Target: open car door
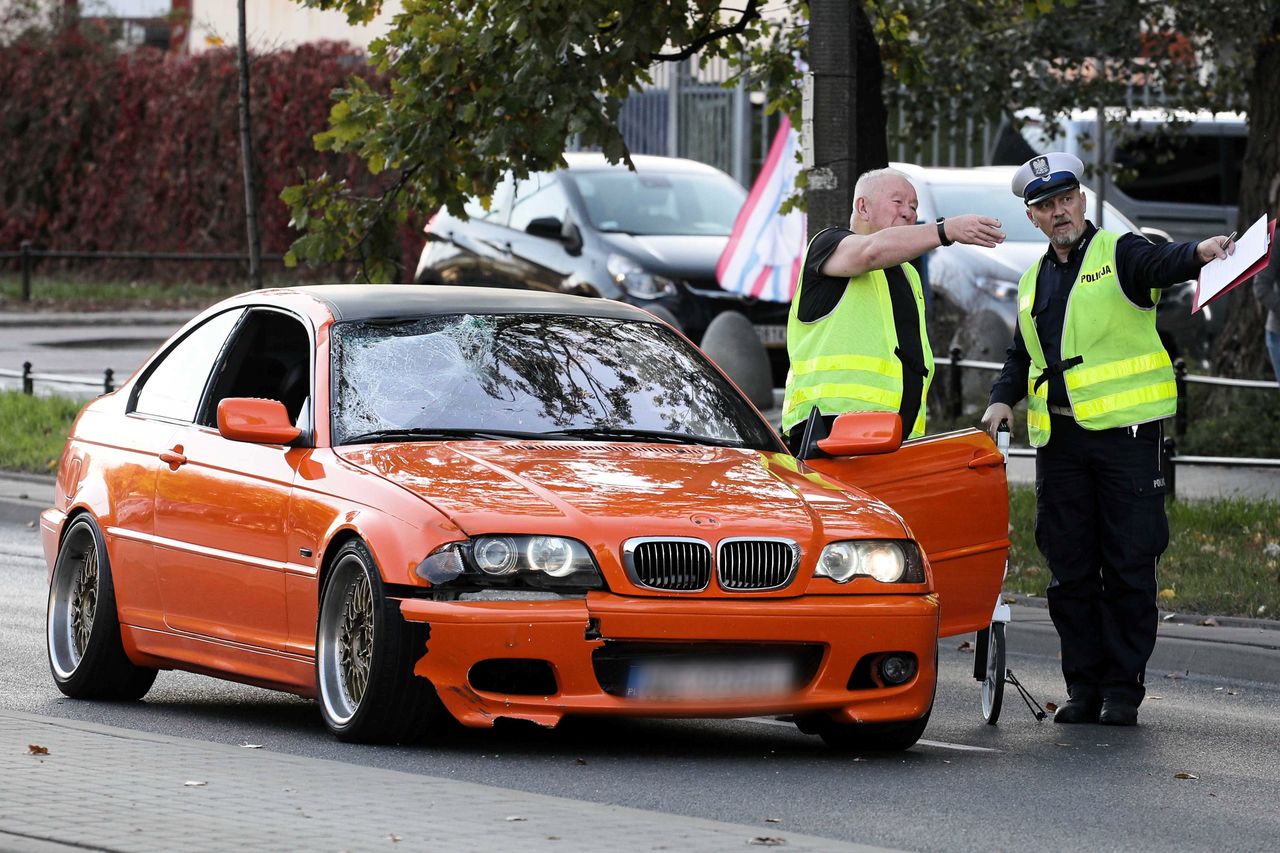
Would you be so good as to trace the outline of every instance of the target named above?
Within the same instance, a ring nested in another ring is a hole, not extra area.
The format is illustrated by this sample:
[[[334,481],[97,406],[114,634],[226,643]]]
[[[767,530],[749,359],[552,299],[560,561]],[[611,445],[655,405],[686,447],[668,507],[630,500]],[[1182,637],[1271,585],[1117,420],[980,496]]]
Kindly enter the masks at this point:
[[[990,623],[1004,575],[1008,549],[1008,493],[1003,459],[988,434],[971,429],[908,441],[895,452],[877,455],[806,459],[806,466],[861,489],[885,502],[903,517],[931,563],[941,611],[940,637],[980,630]]]

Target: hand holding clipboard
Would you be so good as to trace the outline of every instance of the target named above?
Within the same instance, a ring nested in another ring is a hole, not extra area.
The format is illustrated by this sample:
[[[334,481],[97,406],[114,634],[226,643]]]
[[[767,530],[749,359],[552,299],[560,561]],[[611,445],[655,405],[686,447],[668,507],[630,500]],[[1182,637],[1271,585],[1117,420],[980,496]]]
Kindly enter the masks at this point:
[[[1265,213],[1250,227],[1235,245],[1235,251],[1226,257],[1212,260],[1202,268],[1198,281],[1192,311],[1194,313],[1240,284],[1263,270],[1267,265],[1270,245],[1274,235],[1275,221],[1268,223]]]

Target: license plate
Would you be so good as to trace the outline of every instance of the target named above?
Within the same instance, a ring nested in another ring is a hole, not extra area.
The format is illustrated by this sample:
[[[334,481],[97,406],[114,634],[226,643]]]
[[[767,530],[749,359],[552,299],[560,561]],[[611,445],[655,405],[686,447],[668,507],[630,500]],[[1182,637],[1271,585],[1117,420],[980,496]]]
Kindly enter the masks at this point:
[[[718,661],[695,660],[665,660],[651,662],[633,663],[629,672],[627,695],[634,698],[655,700],[659,699],[692,700],[757,698],[783,695],[794,689],[796,680],[795,666],[791,660]]]
[[[786,331],[787,327],[784,325],[755,325],[754,328],[762,343],[768,347],[786,347]]]

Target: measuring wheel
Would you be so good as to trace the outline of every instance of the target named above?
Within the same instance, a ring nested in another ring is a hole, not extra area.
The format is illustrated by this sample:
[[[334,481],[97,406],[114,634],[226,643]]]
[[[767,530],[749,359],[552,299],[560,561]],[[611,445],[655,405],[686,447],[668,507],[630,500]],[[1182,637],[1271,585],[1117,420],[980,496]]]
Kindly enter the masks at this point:
[[[983,717],[989,725],[996,725],[1000,714],[1006,677],[1006,655],[1005,622],[993,622],[989,627],[977,633],[975,678],[982,680],[981,697]]]

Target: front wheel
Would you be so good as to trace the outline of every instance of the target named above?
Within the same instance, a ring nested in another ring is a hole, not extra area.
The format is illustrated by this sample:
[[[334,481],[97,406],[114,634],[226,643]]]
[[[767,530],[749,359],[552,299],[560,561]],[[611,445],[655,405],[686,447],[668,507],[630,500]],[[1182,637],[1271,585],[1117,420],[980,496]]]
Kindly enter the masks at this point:
[[[413,672],[415,661],[425,652],[426,626],[405,622],[394,603],[388,600],[371,554],[360,541],[350,541],[335,556],[322,593],[317,630],[317,675],[322,716],[329,729],[342,741],[374,743],[403,743],[418,741],[444,712],[431,684]]]
[[[903,722],[885,723],[848,723],[838,722],[828,717],[807,720],[800,727],[802,731],[818,734],[829,747],[840,752],[891,752],[907,750],[918,741],[926,729],[932,709],[919,718]]]
[[[985,674],[981,688],[981,697],[983,717],[989,725],[996,725],[1000,714],[1005,682],[1006,660],[1005,622],[993,622],[988,628],[979,633],[979,640],[986,633],[986,661]]]
[[[47,650],[51,671],[58,689],[67,696],[79,699],[138,700],[148,692],[158,674],[155,669],[136,665],[129,660],[123,646],[110,565],[102,536],[96,524],[83,514],[72,522],[62,539],[51,577],[47,611]]]

